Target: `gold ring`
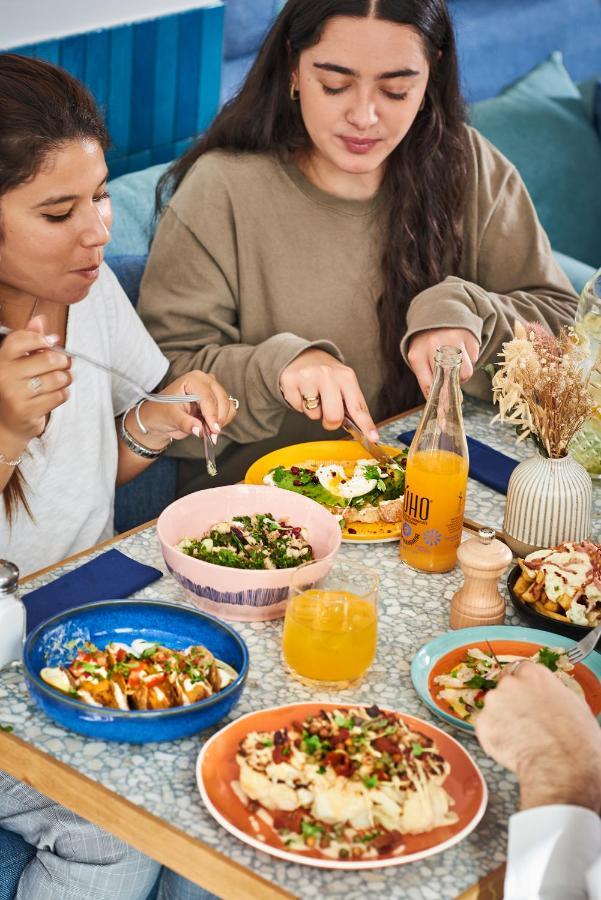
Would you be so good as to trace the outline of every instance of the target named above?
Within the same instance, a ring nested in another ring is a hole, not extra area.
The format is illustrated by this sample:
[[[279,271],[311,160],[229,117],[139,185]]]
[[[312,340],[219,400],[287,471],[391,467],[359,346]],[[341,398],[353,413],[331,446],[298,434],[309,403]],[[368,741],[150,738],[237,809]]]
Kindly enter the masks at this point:
[[[40,377],[36,376],[30,380],[30,387],[33,394],[37,394],[42,386],[42,381]]]
[[[233,403],[235,410],[238,411],[240,406],[240,401],[236,398],[232,396],[228,396],[230,397],[228,398],[231,403]]]
[[[302,397],[304,407],[308,410],[313,410],[319,407],[321,402],[319,396],[308,397],[304,395]]]

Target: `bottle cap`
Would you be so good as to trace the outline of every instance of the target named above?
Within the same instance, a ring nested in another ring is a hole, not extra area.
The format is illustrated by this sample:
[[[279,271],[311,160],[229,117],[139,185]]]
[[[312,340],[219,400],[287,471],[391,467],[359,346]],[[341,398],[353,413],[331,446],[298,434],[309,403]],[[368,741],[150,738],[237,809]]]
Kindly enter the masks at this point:
[[[6,560],[0,559],[0,596],[11,594],[16,592],[19,578],[19,568],[14,564]]]

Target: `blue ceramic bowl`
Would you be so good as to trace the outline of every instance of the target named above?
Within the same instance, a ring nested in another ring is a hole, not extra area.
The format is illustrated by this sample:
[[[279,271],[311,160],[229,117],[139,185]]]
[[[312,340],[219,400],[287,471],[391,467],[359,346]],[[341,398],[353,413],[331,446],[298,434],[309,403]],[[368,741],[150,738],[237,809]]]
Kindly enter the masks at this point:
[[[36,703],[47,715],[66,728],[97,739],[141,743],[172,740],[189,736],[213,725],[227,715],[239,699],[248,674],[249,656],[245,643],[233,628],[208,614],[183,606],[161,601],[129,600],[110,600],[69,610],[44,622],[31,632],[25,643],[23,661],[29,689]],[[41,679],[39,672],[46,666],[65,665],[73,659],[80,645],[88,640],[103,649],[111,641],[129,643],[136,638],[161,643],[173,649],[184,649],[190,645],[201,644],[238,672],[237,678],[219,693],[191,705],[161,710],[128,711],[90,706],[52,688]]]

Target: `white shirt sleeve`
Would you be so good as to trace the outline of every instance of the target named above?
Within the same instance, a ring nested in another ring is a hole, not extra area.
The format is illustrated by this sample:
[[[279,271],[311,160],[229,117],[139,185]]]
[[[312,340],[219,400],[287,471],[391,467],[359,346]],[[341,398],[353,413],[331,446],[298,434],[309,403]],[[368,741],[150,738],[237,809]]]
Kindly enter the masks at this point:
[[[168,368],[168,362],[145,327],[108,264],[103,264],[101,273],[100,286],[103,291],[103,310],[104,320],[107,324],[110,337],[110,361],[114,368],[130,376],[144,389],[150,391],[161,381]],[[114,414],[118,416],[141,397],[127,381],[119,378],[112,378],[112,394]]]
[[[504,900],[601,900],[601,819],[593,812],[582,807],[563,805],[549,805],[519,812],[510,818]]]

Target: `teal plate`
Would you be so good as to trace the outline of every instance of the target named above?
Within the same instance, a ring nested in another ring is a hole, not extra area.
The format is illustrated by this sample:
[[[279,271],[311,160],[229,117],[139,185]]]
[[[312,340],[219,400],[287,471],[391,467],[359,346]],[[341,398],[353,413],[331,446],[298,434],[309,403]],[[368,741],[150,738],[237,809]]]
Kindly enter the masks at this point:
[[[429,684],[430,674],[439,661],[448,654],[460,648],[467,649],[488,640],[497,654],[496,644],[511,642],[570,649],[576,642],[569,638],[559,634],[521,626],[480,626],[448,632],[430,641],[419,650],[411,663],[411,674],[414,687],[419,697],[432,713],[457,730],[470,734],[474,734],[474,726],[462,720],[441,708],[432,695]],[[594,702],[591,704],[590,690],[587,690],[587,698],[601,724],[601,655],[592,652],[581,665],[593,673],[596,679],[587,678],[588,685],[594,695]],[[513,651],[501,650],[501,654]]]

